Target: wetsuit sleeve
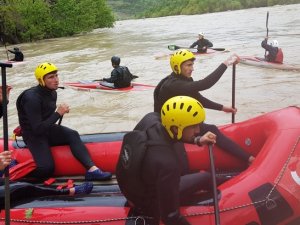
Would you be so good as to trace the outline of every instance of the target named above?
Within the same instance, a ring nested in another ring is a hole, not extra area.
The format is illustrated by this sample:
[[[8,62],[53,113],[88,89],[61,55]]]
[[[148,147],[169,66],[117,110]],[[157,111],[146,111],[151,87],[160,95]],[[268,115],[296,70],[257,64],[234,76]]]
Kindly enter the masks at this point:
[[[210,109],[217,110],[221,111],[223,109],[223,105],[210,100],[206,98],[199,93],[200,97],[199,101],[200,101],[204,108]]]
[[[119,73],[117,69],[113,69],[111,73],[111,77],[109,78],[104,78],[103,80],[110,83],[114,83],[118,78],[118,75]]]
[[[179,84],[177,87],[178,92],[183,93],[187,93],[191,92],[202,91],[211,88],[221,77],[225,71],[226,71],[227,67],[226,65],[222,63],[218,68],[206,77],[204,79],[196,81],[190,82],[180,82],[180,86]]]
[[[36,95],[32,94],[28,96],[24,94],[23,99],[24,103],[23,108],[24,111],[27,116],[29,123],[34,134],[37,135],[45,133],[49,128],[51,125],[55,124],[58,119],[60,118],[60,114],[56,112],[55,112],[49,117],[44,120],[43,121],[41,107],[42,103],[40,98]]]
[[[11,50],[8,50],[9,52],[15,54],[15,51]]]
[[[3,114],[2,102],[0,105],[0,118],[2,118]]]
[[[211,43],[210,41],[206,39],[206,41],[205,45],[208,47],[213,47],[212,41]]]
[[[198,44],[197,41],[195,42],[191,45],[190,46],[189,48],[193,48]]]

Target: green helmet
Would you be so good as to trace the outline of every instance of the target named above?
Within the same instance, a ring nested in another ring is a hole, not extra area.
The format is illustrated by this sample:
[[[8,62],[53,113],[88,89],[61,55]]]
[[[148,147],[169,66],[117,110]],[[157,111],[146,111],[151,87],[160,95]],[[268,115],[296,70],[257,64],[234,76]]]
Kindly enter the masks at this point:
[[[164,127],[165,127],[171,138],[175,138],[171,130],[172,125],[178,127],[178,134],[176,138],[179,140],[182,138],[182,133],[185,127],[193,125],[199,124],[205,120],[205,111],[203,107],[200,102],[193,98],[186,96],[177,96],[171,98],[164,103],[161,110],[161,120]]]
[[[190,51],[186,49],[181,49],[177,51],[170,57],[170,64],[173,71],[174,72],[177,74],[181,74],[181,64],[186,61],[191,60],[195,60],[195,58],[194,54]],[[178,71],[175,70],[175,66],[177,66],[177,69]]]
[[[58,70],[56,66],[53,64],[48,62],[44,62],[37,66],[36,70],[35,71],[35,76],[41,86],[45,86],[44,79],[43,79],[45,75],[46,75],[53,72]]]

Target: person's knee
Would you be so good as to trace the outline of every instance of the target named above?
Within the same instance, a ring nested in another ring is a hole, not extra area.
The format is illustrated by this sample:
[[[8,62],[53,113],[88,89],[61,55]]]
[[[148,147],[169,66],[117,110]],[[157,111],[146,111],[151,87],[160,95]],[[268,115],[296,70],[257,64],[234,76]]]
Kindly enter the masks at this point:
[[[79,133],[75,130],[71,129],[69,129],[68,134],[68,136],[70,140],[74,140],[80,138],[80,137]]]
[[[54,173],[55,169],[54,164],[47,163],[49,164],[37,167],[36,171],[35,172],[38,177],[44,178],[51,177]]]

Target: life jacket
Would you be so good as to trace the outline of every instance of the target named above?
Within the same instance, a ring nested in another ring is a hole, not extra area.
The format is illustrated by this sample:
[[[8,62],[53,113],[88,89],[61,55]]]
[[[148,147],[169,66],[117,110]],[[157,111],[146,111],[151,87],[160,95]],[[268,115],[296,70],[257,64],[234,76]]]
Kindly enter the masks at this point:
[[[134,130],[128,133],[124,137],[123,142],[120,153],[116,168],[116,177],[120,188],[125,197],[129,200],[132,205],[134,203],[141,206],[142,200],[145,193],[145,185],[142,179],[142,175],[141,173],[142,169],[143,161],[146,155],[147,150],[149,146],[158,146],[169,145],[164,142],[160,141],[154,141],[148,140],[148,133],[146,129],[146,131]]]
[[[283,52],[281,48],[278,48],[278,50],[275,60],[276,63],[283,63]]]
[[[119,88],[128,87],[132,84],[131,83],[132,78],[130,72],[129,72],[127,67],[123,66],[119,66],[117,69],[118,74],[119,72],[118,80],[116,80],[114,84],[115,86],[115,87]]]

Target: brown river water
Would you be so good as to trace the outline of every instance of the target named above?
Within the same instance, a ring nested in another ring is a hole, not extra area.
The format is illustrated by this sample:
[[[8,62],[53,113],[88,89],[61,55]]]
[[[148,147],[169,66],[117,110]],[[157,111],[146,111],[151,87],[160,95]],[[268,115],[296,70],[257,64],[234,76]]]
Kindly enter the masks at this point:
[[[176,16],[158,18],[120,21],[116,22],[115,27],[108,29],[97,29],[92,32],[72,37],[46,40],[18,45],[25,54],[25,63],[7,69],[7,83],[13,86],[8,107],[9,136],[18,124],[18,119],[15,104],[18,95],[25,89],[35,85],[34,70],[38,64],[47,61],[54,63],[59,69],[60,85],[64,87],[64,82],[99,79],[110,75],[111,69],[110,58],[114,55],[121,56],[121,64],[128,66],[132,73],[139,76],[136,82],[155,85],[164,77],[171,72],[168,55],[172,52],[166,48],[171,44],[182,46],[188,46],[197,39],[197,33],[203,31],[208,39],[213,42],[214,47],[224,47],[231,52],[220,52],[204,56],[198,56],[196,61],[193,75],[194,79],[201,79],[210,73],[232,54],[264,56],[264,50],[259,45],[266,35],[266,15],[269,10],[269,19],[268,26],[270,39],[277,39],[284,52],[284,61],[289,64],[300,65],[300,4],[280,6],[214,13],[202,15]],[[58,90],[58,103],[66,103],[70,105],[70,113],[64,116],[62,124],[77,130],[82,134],[91,133],[119,131],[127,131],[133,129],[136,123],[148,112],[153,110],[153,90],[135,92],[121,93],[87,92],[66,88]],[[254,67],[238,64],[236,68],[236,92],[235,102],[238,112],[235,117],[236,122],[242,121],[261,114],[293,105],[300,105],[300,72],[269,69]],[[206,97],[222,104],[230,106],[232,99],[232,68],[228,68],[219,82],[210,89],[201,93]],[[223,112],[207,110],[207,122],[219,125],[231,123],[231,115]],[[5,48],[0,47],[0,60],[5,61],[6,56]],[[159,59],[155,57],[166,55]]]

